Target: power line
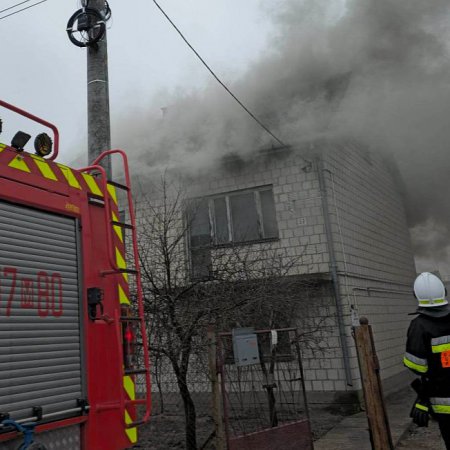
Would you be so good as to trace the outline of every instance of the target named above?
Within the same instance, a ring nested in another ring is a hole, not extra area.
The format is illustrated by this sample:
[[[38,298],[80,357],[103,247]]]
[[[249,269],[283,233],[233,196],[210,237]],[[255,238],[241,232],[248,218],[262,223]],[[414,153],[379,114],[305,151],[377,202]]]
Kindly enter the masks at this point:
[[[4,16],[0,17],[0,20],[4,19],[13,15],[18,14],[18,13],[26,10],[45,2],[49,0],[42,0],[38,2],[21,9],[18,10]],[[26,3],[32,0],[24,0],[26,1],[17,4],[11,7],[7,8],[2,11],[0,11],[0,13],[11,9],[16,7],[22,4]]]
[[[153,0],[153,2],[169,22],[181,37],[188,46],[198,58],[206,68],[217,81],[232,97],[263,129],[275,139],[278,143],[284,147],[288,146],[271,132],[269,128],[262,123],[233,93],[221,80],[206,62],[190,43],[180,30],[171,19],[159,4],[156,0]]]
[[[9,7],[2,10],[0,10],[0,13],[2,13],[9,10],[17,7],[18,6],[22,5],[22,4],[30,2],[32,0],[26,0]]]

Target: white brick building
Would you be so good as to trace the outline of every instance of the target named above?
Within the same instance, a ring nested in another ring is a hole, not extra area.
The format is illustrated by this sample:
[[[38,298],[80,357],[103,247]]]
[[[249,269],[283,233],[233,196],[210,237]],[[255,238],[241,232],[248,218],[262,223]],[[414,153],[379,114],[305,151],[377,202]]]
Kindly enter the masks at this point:
[[[300,262],[292,275],[307,275],[329,286],[329,310],[335,318],[333,329],[326,336],[328,349],[319,355],[306,355],[306,371],[307,389],[320,393],[346,393],[360,389],[357,361],[351,330],[351,315],[367,316],[373,328],[386,391],[400,386],[405,373],[402,362],[407,327],[411,318],[407,314],[416,308],[411,286],[416,273],[398,176],[393,164],[379,154],[363,150],[354,143],[321,143],[300,147],[256,153],[246,160],[230,158],[214,171],[191,180],[190,197],[205,198],[187,241],[192,273],[200,276],[213,269],[214,252],[232,245],[261,252],[266,246],[283,251],[287,258],[298,257]]]

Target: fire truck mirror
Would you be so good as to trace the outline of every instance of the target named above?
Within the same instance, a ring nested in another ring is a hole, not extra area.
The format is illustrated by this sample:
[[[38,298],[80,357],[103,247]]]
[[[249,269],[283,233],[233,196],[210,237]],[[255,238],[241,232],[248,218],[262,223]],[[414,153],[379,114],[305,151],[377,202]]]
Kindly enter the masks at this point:
[[[88,315],[91,320],[96,320],[97,316],[98,306],[100,310],[102,316],[103,314],[103,302],[102,304],[103,296],[103,289],[96,287],[91,287],[93,288],[88,288],[87,292],[88,306]]]

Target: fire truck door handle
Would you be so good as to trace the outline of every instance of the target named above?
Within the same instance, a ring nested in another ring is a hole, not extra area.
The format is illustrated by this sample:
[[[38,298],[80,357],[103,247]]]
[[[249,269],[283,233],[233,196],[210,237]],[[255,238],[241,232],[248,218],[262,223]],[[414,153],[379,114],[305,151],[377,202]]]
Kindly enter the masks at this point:
[[[89,318],[93,321],[97,319],[97,311],[99,306],[102,317],[103,315],[103,289],[96,287],[91,287],[93,288],[88,288],[87,292],[88,308],[88,314]]]

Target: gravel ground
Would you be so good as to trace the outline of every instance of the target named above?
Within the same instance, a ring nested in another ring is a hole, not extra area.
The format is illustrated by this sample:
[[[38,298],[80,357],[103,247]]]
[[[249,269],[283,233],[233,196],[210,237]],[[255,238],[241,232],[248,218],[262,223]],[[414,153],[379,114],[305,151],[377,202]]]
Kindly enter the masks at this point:
[[[404,438],[399,443],[396,448],[399,449],[421,450],[425,449],[432,450],[445,450],[445,446],[440,435],[438,424],[432,420],[428,428],[419,428],[414,426]]]

